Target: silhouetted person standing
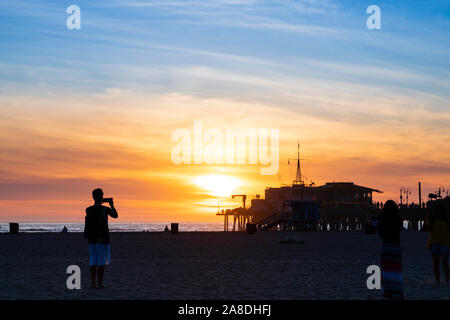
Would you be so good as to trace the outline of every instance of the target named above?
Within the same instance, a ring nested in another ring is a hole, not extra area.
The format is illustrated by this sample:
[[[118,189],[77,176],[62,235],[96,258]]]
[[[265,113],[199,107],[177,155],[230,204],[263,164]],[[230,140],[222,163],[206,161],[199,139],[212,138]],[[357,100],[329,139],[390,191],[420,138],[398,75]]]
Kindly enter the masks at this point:
[[[440,284],[440,263],[442,260],[443,269],[446,279],[446,284],[449,285],[449,269],[448,262],[450,242],[450,223],[446,214],[444,206],[437,204],[426,220],[426,230],[430,232],[427,243],[427,247],[431,252],[433,259],[435,279],[438,285]]]
[[[90,272],[92,284],[92,288],[96,288],[96,272],[98,276],[98,288],[103,288],[103,284],[104,266],[110,263],[110,244],[108,224],[108,217],[117,218],[118,214],[114,206],[112,198],[104,199],[102,189],[95,189],[92,193],[94,204],[86,209],[85,226],[84,236],[87,237],[89,243],[90,265]],[[109,202],[110,207],[103,206],[102,202]]]
[[[403,227],[403,223],[399,213],[398,207],[394,201],[389,200],[384,204],[382,215],[379,224],[379,234],[382,239],[381,258],[381,267],[382,277],[383,293],[385,298],[403,299],[403,295],[402,280],[403,282],[402,269],[402,256],[400,244],[400,233]]]

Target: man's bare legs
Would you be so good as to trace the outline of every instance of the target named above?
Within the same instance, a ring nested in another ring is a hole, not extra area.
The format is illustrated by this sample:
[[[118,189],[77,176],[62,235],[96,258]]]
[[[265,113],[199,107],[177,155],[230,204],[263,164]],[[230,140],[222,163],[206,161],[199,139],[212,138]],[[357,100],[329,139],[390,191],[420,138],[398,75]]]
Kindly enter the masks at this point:
[[[96,284],[95,280],[96,276],[96,266],[94,265],[95,266],[90,266],[90,270],[91,284],[91,288],[96,288]]]
[[[104,266],[90,266],[91,287],[92,288],[97,288],[96,283],[96,272],[98,275],[98,288],[103,288],[103,282],[104,270]]]
[[[98,288],[104,288],[103,283],[104,268],[104,264],[103,266],[98,266],[97,270],[98,272]]]

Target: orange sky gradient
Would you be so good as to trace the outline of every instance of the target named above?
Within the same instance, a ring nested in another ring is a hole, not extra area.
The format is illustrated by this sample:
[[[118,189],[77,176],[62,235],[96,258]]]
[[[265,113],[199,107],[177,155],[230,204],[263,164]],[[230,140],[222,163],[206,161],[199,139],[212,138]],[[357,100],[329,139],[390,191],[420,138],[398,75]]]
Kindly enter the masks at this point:
[[[450,151],[449,114],[407,107],[417,97],[394,94],[381,98],[375,95],[345,95],[333,100],[333,94],[310,94],[299,98],[299,103],[315,107],[316,114],[296,109],[282,108],[284,101],[263,102],[245,98],[225,99],[184,94],[148,94],[112,88],[96,94],[80,96],[2,95],[0,102],[0,222],[82,222],[85,208],[92,202],[90,192],[97,187],[103,188],[106,196],[113,196],[122,222],[221,222],[221,218],[215,216],[219,204],[221,208],[240,206],[242,200],[216,196],[195,182],[199,176],[219,174],[239,179],[240,185],[232,192],[248,194],[250,199],[256,194],[264,195],[265,187],[289,183],[295,177],[295,165],[287,166],[287,159],[296,157],[297,140],[301,141],[301,158],[308,158],[302,164],[303,174],[318,185],[329,181],[351,181],[357,184],[382,190],[383,194],[374,196],[375,201],[393,198],[398,200],[399,189],[403,186],[412,188],[412,201],[417,202],[417,182],[422,180],[424,197],[450,181]],[[278,175],[260,176],[260,165],[174,165],[171,160],[171,150],[177,144],[171,141],[171,133],[178,128],[192,130],[194,120],[202,120],[205,128],[272,128],[280,130],[280,169]]]

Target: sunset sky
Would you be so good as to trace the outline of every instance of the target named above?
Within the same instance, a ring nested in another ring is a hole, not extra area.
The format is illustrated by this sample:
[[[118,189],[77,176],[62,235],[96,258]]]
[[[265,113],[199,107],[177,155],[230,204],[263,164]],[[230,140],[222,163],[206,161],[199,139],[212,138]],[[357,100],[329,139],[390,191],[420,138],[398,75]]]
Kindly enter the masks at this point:
[[[436,1],[220,0],[52,1],[0,1],[0,222],[82,222],[85,207],[91,204],[91,189],[102,187],[106,196],[114,196],[121,222],[221,221],[215,214],[218,204],[223,208],[240,206],[240,199],[231,199],[229,193],[264,194],[264,187],[290,183],[295,177],[295,165],[288,166],[288,159],[296,157],[297,140],[301,143],[303,174],[318,185],[330,181],[347,181],[385,191],[374,200],[398,199],[400,187],[411,187],[413,201],[417,202],[417,182],[422,181],[424,198],[441,187],[450,188],[450,7],[448,1]],[[171,161],[172,133],[181,127],[191,132],[195,121],[201,121],[205,129],[250,128],[278,129],[280,134],[279,174],[260,175],[261,165],[176,165]],[[368,30],[366,7],[375,3],[381,7],[381,30]],[[81,7],[81,30],[68,30],[66,9],[71,3]]]

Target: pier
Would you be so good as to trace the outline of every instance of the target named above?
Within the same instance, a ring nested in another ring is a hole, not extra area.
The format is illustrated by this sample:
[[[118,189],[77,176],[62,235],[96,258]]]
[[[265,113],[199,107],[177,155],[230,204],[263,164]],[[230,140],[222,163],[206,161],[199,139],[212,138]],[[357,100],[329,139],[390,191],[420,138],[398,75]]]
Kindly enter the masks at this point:
[[[224,217],[224,232],[231,231],[245,231],[247,223],[253,222],[253,217],[249,211],[245,209],[241,208],[237,208],[233,209],[228,209],[220,211],[216,215]],[[233,225],[230,231],[230,216],[233,220]]]
[[[242,231],[246,231],[246,223],[255,223],[258,230],[291,230],[332,231],[364,231],[368,233],[373,233],[382,212],[383,202],[373,202],[373,193],[383,193],[379,189],[356,185],[352,182],[328,182],[323,185],[306,184],[301,173],[299,144],[298,143],[297,164],[297,170],[296,177],[292,184],[278,187],[266,187],[264,199],[257,195],[251,201],[250,208],[246,207],[247,195],[232,195],[232,198],[242,197],[243,202],[242,207],[218,211],[217,215],[224,217],[224,231]],[[450,209],[448,191],[445,199],[441,188],[435,193],[429,194],[427,203],[422,201],[421,184],[419,181],[418,186],[419,204],[409,203],[410,188],[400,188],[400,198],[399,205],[400,215],[404,221],[406,230],[415,231],[422,231],[426,216],[436,202],[443,202],[446,207]],[[234,222],[231,230],[230,230],[230,215]],[[310,216],[311,212],[315,212],[314,217]],[[406,203],[402,200],[406,195]]]

